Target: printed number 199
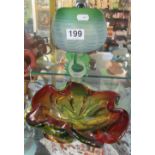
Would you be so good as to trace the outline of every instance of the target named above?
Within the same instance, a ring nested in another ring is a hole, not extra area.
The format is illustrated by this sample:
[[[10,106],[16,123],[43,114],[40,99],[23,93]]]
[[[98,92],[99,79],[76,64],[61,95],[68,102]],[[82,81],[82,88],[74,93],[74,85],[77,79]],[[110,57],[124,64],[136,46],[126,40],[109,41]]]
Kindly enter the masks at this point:
[[[78,37],[76,36],[81,37],[82,37],[82,31],[81,30],[75,31],[77,30],[71,31],[70,29],[69,34],[70,32],[70,37]]]
[[[67,40],[84,40],[84,30],[82,29],[67,29],[66,32],[67,36]]]

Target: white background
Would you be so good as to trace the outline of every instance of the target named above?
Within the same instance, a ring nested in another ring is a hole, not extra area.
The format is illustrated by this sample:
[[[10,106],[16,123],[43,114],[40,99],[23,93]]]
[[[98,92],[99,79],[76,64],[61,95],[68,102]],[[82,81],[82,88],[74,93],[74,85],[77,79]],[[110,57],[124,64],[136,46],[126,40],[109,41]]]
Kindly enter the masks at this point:
[[[0,27],[0,72],[1,70],[0,79],[0,126],[0,155],[23,155],[24,153],[24,96],[23,98],[24,90],[24,82],[23,78],[24,70],[23,72],[24,64],[24,0],[15,0],[11,1],[5,0],[1,0],[0,7],[0,20],[1,18]],[[132,126],[132,155],[155,155],[155,83],[155,15],[155,7],[154,0],[133,0],[132,3],[132,118],[131,122]]]

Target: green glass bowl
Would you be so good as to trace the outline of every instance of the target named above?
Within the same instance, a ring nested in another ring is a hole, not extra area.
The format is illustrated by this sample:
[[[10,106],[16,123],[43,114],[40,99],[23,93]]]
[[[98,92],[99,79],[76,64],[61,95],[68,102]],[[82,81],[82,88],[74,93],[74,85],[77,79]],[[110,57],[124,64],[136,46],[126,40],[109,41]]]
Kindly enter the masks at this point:
[[[71,8],[61,8],[57,10],[54,18],[52,22],[52,29],[51,33],[53,40],[54,43],[57,47],[66,51],[75,52],[87,52],[96,50],[103,46],[107,36],[107,31],[106,22],[104,16],[104,15],[101,11],[97,9],[87,8],[78,8],[75,7]]]

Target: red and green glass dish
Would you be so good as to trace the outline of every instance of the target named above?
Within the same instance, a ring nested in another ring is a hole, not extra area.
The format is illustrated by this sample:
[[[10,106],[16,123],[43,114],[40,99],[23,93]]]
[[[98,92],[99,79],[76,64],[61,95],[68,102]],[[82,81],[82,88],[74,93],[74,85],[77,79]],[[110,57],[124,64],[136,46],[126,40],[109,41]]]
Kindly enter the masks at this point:
[[[73,82],[69,82],[64,90],[58,90],[52,85],[47,85],[37,92],[32,99],[32,106],[31,111],[27,114],[26,119],[29,125],[36,127],[41,128],[46,138],[61,143],[70,143],[74,140],[77,139],[83,143],[96,147],[101,147],[105,142],[110,144],[116,142],[122,137],[126,130],[129,122],[129,118],[128,113],[124,110],[115,108],[115,106],[118,102],[120,97],[116,92],[110,91],[94,91],[81,84]]]

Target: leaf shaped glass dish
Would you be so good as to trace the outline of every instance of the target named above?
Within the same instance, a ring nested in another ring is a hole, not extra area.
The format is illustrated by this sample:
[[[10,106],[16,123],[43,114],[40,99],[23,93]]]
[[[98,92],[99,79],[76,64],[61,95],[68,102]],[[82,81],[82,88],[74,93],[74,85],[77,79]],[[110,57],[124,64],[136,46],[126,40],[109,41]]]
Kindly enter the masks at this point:
[[[77,139],[83,143],[96,147],[101,147],[105,142],[110,144],[116,142],[122,137],[126,130],[129,122],[129,118],[128,113],[124,110],[115,108],[115,106],[118,102],[120,97],[116,92],[110,91],[94,91],[81,84],[73,82],[68,82],[66,87],[62,90],[57,90],[53,85],[47,85],[37,92],[32,99],[32,106],[31,111],[27,114],[26,119],[29,125],[36,127],[41,128],[46,138],[50,139],[49,140],[61,143],[70,143],[74,140]]]

